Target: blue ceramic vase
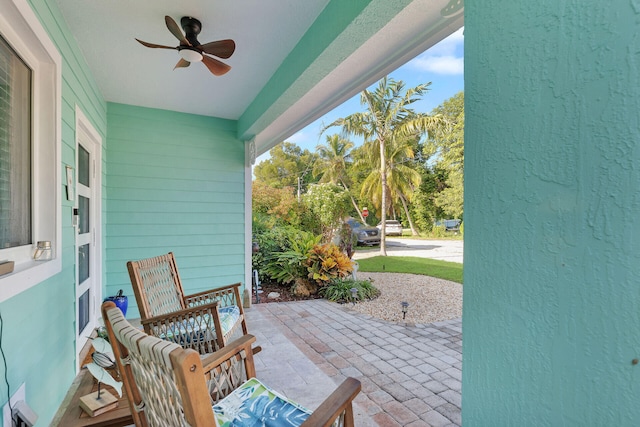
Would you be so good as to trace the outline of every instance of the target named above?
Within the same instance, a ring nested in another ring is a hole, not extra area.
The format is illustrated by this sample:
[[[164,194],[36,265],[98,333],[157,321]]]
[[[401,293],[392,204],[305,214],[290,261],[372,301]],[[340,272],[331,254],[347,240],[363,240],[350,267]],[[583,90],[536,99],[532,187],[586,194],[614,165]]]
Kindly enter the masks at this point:
[[[123,296],[123,291],[122,289],[118,291],[117,295],[108,297],[104,300],[104,302],[109,301],[111,301],[115,303],[118,308],[122,311],[124,317],[126,314],[128,306],[128,297],[124,295]]]

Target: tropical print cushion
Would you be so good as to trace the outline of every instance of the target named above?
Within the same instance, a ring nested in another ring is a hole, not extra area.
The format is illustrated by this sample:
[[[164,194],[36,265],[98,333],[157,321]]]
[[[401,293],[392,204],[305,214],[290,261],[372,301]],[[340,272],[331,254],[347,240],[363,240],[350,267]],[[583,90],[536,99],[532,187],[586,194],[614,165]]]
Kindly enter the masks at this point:
[[[211,334],[206,335],[208,331],[214,329],[214,324],[209,315],[205,314],[182,322],[178,327],[172,330],[168,330],[163,333],[159,334],[160,338],[169,340],[183,344],[182,340],[188,342],[211,339]],[[240,312],[238,307],[234,305],[225,307],[219,309],[220,319],[223,335],[227,334],[238,320],[240,316]]]
[[[240,316],[240,311],[238,306],[234,305],[230,306],[219,308],[220,319],[223,335],[225,335],[231,330],[238,320]]]
[[[269,388],[255,378],[251,378],[229,395],[213,406],[214,415],[218,426],[223,427],[288,427],[299,426],[310,416],[310,411]]]

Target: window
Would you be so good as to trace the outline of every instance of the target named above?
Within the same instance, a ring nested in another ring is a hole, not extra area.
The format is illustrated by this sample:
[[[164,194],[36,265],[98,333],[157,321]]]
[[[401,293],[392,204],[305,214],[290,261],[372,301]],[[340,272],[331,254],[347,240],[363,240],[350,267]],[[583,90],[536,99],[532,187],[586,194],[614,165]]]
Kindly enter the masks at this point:
[[[31,143],[31,70],[1,36],[0,39],[0,249],[29,245],[32,243],[31,211],[32,207],[31,176]]]
[[[62,239],[61,195],[62,191],[61,170],[61,57],[29,5],[28,0],[1,0],[0,5],[0,260],[15,261],[14,273],[0,276],[0,303],[60,272]],[[37,241],[50,241],[53,252],[53,260],[36,262],[32,258]]]

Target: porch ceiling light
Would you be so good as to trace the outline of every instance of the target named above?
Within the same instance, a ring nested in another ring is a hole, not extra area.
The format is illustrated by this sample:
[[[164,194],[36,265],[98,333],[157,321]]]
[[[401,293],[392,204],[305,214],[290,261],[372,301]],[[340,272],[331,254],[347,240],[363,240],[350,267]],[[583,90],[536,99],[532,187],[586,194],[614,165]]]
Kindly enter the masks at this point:
[[[193,49],[187,47],[179,50],[179,53],[182,58],[187,61],[191,63],[192,62],[198,62],[202,61],[203,57],[203,55],[197,51]]]

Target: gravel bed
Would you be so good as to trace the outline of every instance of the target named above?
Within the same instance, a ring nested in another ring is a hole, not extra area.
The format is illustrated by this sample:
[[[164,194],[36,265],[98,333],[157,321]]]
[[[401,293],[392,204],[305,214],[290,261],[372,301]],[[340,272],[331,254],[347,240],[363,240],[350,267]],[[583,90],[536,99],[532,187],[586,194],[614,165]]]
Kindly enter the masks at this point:
[[[391,273],[380,273],[358,272],[358,280],[371,279],[374,286],[380,290],[381,294],[376,300],[361,302],[349,307],[354,311],[387,321],[423,324],[462,317],[462,285],[458,283],[422,275]],[[403,320],[401,304],[404,300],[409,303],[406,319]]]

